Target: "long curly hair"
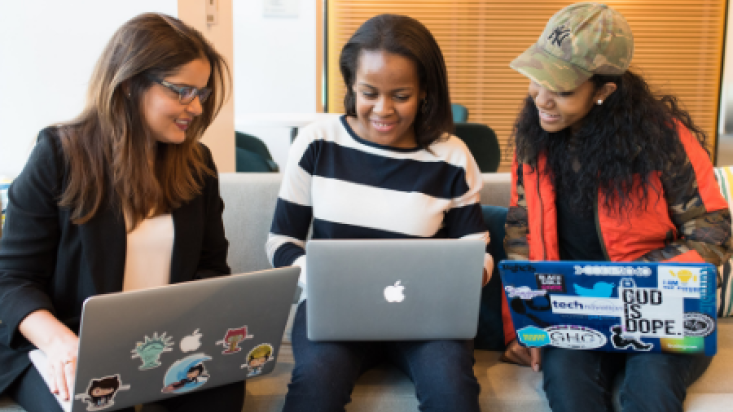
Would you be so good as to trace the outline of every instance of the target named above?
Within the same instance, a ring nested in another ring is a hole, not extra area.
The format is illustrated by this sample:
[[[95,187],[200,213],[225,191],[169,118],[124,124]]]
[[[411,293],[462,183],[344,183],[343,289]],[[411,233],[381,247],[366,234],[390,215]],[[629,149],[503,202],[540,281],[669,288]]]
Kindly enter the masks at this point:
[[[554,133],[546,132],[541,128],[538,110],[532,98],[528,96],[515,124],[512,140],[518,161],[536,170],[538,156],[542,153],[547,155],[547,169],[539,172],[550,174],[556,191],[560,193],[578,193],[569,203],[573,211],[584,216],[592,215],[593,209],[599,190],[604,195],[606,207],[621,215],[637,207],[646,208],[650,197],[650,178],[656,171],[669,170],[670,165],[685,159],[684,149],[678,137],[676,120],[693,133],[705,149],[706,135],[699,127],[695,126],[688,112],[681,108],[676,97],[669,95],[656,96],[642,77],[629,70],[619,76],[595,75],[590,79],[596,91],[608,82],[616,83],[617,89],[599,106],[594,105],[576,132],[572,133],[567,129]],[[637,200],[629,195],[634,186],[635,176],[642,196]]]

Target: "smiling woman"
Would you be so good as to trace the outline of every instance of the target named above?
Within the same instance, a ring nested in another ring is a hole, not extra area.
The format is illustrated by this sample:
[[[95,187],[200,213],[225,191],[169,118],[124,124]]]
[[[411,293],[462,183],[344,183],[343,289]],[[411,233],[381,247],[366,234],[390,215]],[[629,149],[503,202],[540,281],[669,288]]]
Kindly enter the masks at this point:
[[[227,262],[228,243],[224,234],[217,171],[210,152],[199,140],[224,103],[229,72],[226,62],[199,32],[171,16],[149,13],[133,18],[117,30],[100,56],[90,82],[85,110],[74,120],[42,130],[29,162],[9,190],[8,224],[0,242],[0,366],[0,393],[6,393],[29,412],[62,410],[52,392],[70,400],[75,379],[79,321],[83,302],[92,295],[139,289],[229,274]],[[167,411],[242,411],[245,385],[236,383],[164,400]],[[51,392],[36,368],[30,366],[27,349],[31,344],[39,348],[48,359]],[[138,353],[148,367],[156,362],[155,356],[165,349],[165,340],[148,347],[152,352]],[[105,388],[87,395],[102,398],[111,396]]]
[[[357,134],[374,143],[401,148],[412,148],[418,146],[415,137],[414,123],[420,104],[424,100],[426,92],[421,89],[416,65],[408,58],[381,50],[364,50],[359,57],[358,69],[353,87],[356,98],[356,117],[347,117],[349,123]]]
[[[184,65],[163,80],[156,80],[157,85],[152,85],[146,94],[142,103],[142,113],[151,134],[159,143],[181,144],[186,140],[186,133],[194,117],[201,115],[203,111],[203,105],[211,92],[206,86],[211,75],[211,66],[208,60],[203,58],[198,58]]]
[[[266,249],[273,266],[301,266],[301,283],[307,282],[307,258],[304,248],[311,227],[313,239],[350,239],[429,238],[476,239],[488,244],[488,233],[484,225],[478,195],[483,182],[477,165],[465,144],[451,133],[453,126],[445,67],[440,49],[429,31],[418,21],[405,16],[378,15],[364,23],[344,46],[340,58],[342,76],[347,87],[345,116],[312,124],[302,130],[292,145]],[[374,342],[315,342],[306,337],[308,300],[304,298],[293,321],[292,344],[296,362],[283,411],[343,411],[359,374],[379,361],[386,359],[396,364],[415,382],[421,410],[478,412],[478,384],[473,372],[473,341],[454,340]],[[387,301],[401,301],[403,286],[398,282],[384,290]],[[494,266],[492,256],[484,254],[484,285]]]
[[[516,154],[512,168],[512,196],[506,224],[505,250],[510,259],[522,260],[708,262],[718,265],[731,255],[730,211],[718,188],[705,144],[706,136],[672,95],[654,96],[644,78],[629,70],[634,49],[634,38],[624,16],[604,4],[583,2],[571,5],[557,12],[548,22],[539,40],[509,65],[530,79],[529,92],[513,133]],[[673,352],[648,354],[652,343],[644,344],[622,337],[621,332],[634,332],[614,325],[614,345],[633,349],[626,353],[574,350],[570,348],[524,348],[510,335],[505,359],[543,370],[544,388],[553,411],[611,410],[611,383],[619,381],[622,410],[682,411],[687,389],[709,366],[711,357],[682,355]],[[599,288],[575,291],[590,296],[609,293],[611,285],[598,284]],[[655,299],[642,294],[639,299]]]

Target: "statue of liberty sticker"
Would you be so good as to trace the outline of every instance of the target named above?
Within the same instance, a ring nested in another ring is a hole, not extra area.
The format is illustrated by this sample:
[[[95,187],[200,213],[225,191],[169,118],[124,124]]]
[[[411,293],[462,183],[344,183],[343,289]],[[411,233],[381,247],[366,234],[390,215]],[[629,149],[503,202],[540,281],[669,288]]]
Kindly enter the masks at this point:
[[[146,335],[143,342],[137,342],[136,347],[131,351],[133,355],[132,359],[138,358],[142,360],[142,364],[139,368],[139,370],[147,370],[159,367],[161,364],[159,360],[162,353],[172,351],[171,347],[174,345],[172,337],[168,337],[165,332],[159,336],[156,331],[151,338]]]

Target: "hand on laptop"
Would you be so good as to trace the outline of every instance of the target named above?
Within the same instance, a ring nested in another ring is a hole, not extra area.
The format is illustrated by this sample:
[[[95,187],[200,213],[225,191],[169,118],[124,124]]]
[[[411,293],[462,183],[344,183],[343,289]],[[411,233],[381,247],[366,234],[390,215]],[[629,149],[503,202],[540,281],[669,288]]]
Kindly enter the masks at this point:
[[[48,361],[48,367],[49,385],[52,393],[57,394],[64,400],[71,399],[74,382],[79,343],[78,338],[69,328],[58,320],[48,310],[37,310],[26,317],[19,325],[19,330],[25,337],[45,354]]]
[[[71,392],[73,389],[77,364],[78,342],[78,337],[73,334],[73,339],[62,339],[58,342],[54,343],[52,347],[48,352],[44,351],[47,355],[48,359],[48,364],[51,387],[51,392],[58,394],[63,400],[69,400],[73,395]]]
[[[540,348],[527,348],[520,345],[516,339],[510,342],[501,360],[505,362],[514,363],[525,366],[531,366],[535,372],[539,372],[541,367],[541,355]]]

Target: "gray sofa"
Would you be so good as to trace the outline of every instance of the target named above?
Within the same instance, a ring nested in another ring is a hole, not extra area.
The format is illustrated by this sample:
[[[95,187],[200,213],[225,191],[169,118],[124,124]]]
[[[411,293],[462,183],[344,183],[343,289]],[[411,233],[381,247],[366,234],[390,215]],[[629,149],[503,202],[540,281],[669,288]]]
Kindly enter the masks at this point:
[[[239,173],[221,175],[221,190],[226,206],[224,217],[226,230],[230,243],[229,261],[235,273],[265,269],[270,267],[265,255],[264,246],[274,210],[280,182],[280,174]],[[550,411],[541,386],[541,374],[535,373],[528,368],[499,362],[500,352],[476,350],[475,373],[481,385],[480,403],[483,410],[494,412]],[[733,374],[729,371],[733,366],[733,318],[721,320],[719,328],[719,351],[708,371],[690,388],[685,410],[698,412],[733,411]],[[418,411],[412,383],[394,368],[383,367],[370,371],[361,378],[352,395],[353,402],[347,407],[348,412],[405,411]],[[285,340],[280,352],[275,372],[269,375],[251,380],[248,384],[244,412],[272,412],[281,410],[293,365],[292,351],[286,333]],[[508,173],[484,174],[485,185],[482,191],[482,204],[506,206],[509,200],[510,180]],[[3,397],[0,401],[0,412],[22,410]]]

